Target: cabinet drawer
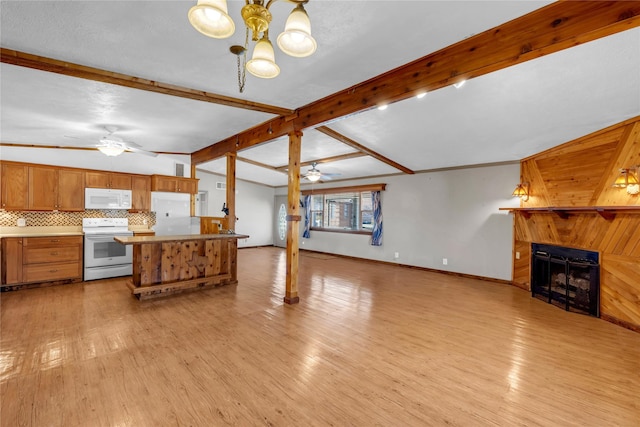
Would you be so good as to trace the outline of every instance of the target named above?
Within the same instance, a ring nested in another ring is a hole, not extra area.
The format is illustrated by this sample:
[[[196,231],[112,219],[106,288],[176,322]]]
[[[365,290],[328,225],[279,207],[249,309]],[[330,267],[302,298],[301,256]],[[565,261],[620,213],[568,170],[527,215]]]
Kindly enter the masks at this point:
[[[41,264],[23,265],[23,282],[43,282],[74,278],[81,278],[82,274],[81,267],[81,263],[77,262],[69,262],[65,263]]]
[[[73,246],[39,247],[24,247],[23,252],[23,263],[27,264],[44,263],[74,261],[80,261],[81,257],[81,251],[77,244]]]
[[[27,237],[23,238],[23,245],[25,248],[28,247],[35,248],[39,247],[46,248],[57,248],[61,246],[81,245],[83,241],[83,236],[63,236],[61,237]]]

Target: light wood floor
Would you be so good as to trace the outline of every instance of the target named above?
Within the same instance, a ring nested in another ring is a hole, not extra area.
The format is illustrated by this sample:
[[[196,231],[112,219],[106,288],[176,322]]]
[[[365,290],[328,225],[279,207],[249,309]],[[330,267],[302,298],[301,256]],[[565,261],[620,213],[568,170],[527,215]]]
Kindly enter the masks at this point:
[[[530,297],[528,293],[513,287],[404,268],[330,257],[301,256],[300,305],[283,305],[285,252],[277,247],[239,250],[239,285],[140,302],[132,297],[122,278],[1,294],[0,382],[2,395],[1,426],[312,426],[316,425],[351,426],[638,426],[640,422],[640,335],[599,319],[569,313]]]

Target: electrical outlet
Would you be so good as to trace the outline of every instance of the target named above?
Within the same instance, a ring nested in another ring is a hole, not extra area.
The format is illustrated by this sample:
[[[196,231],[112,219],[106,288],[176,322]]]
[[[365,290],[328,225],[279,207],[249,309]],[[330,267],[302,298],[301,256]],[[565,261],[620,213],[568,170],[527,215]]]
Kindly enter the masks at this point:
[[[442,262],[444,266],[445,265],[448,265],[448,260],[447,258],[443,258]]]
[[[515,258],[519,260],[520,258],[520,252],[515,252]]]
[[[148,223],[147,219],[143,219],[143,225],[147,225]]]
[[[397,259],[399,258],[399,252],[395,252],[394,254],[394,258]]]
[[[17,219],[17,226],[20,227],[25,227],[26,225],[26,219],[24,218],[21,218]]]

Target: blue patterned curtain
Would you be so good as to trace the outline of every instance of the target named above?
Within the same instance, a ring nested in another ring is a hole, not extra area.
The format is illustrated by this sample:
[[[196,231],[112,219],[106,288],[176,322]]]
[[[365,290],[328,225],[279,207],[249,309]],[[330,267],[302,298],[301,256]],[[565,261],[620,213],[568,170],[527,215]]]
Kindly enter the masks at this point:
[[[381,191],[372,191],[371,194],[372,198],[373,216],[373,225],[372,232],[371,245],[376,246],[381,246],[382,244],[383,220],[382,216],[381,199]]]
[[[302,238],[310,238],[311,212],[311,196],[310,194],[305,196],[304,200],[305,220],[305,224]]]

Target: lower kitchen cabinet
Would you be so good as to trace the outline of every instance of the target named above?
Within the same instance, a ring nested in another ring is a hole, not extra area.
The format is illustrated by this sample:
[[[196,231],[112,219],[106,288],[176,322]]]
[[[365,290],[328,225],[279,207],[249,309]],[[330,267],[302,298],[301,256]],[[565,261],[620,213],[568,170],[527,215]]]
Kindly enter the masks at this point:
[[[22,285],[61,283],[70,283],[82,281],[83,269],[83,236],[62,236],[60,237],[11,237],[2,239],[2,285],[3,289],[10,287],[18,288]]]

